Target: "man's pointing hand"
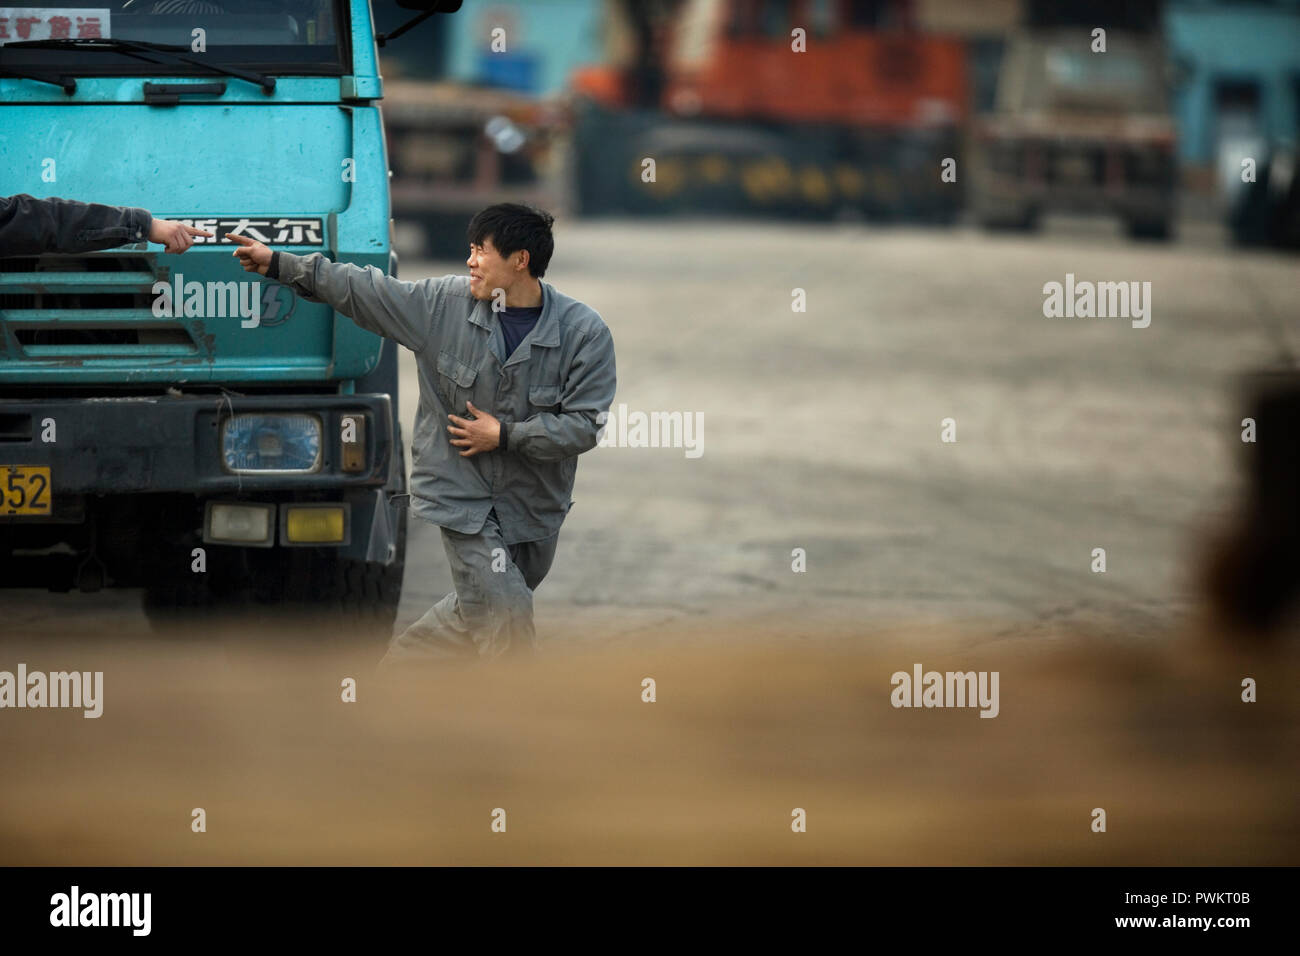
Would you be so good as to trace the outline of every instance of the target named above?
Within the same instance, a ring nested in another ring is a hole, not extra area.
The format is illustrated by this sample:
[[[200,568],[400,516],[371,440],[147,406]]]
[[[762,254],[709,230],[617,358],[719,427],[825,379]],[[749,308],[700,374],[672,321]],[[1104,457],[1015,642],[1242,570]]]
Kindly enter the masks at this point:
[[[239,246],[232,254],[238,257],[245,271],[266,275],[269,269],[273,253],[267,246],[248,237],[227,232],[226,237],[235,241]]]
[[[154,219],[151,224],[148,237],[149,241],[163,245],[167,254],[182,254],[191,247],[194,236],[213,237],[212,233],[174,221]]]

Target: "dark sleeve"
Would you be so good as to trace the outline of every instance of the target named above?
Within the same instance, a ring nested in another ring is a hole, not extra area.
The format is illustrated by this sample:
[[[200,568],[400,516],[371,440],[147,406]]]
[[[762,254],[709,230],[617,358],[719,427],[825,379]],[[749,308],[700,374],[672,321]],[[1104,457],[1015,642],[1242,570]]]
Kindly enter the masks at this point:
[[[152,224],[152,215],[142,208],[118,207],[55,198],[41,199],[22,194],[0,198],[0,256],[36,255],[48,252],[74,253],[99,250],[146,240]]]

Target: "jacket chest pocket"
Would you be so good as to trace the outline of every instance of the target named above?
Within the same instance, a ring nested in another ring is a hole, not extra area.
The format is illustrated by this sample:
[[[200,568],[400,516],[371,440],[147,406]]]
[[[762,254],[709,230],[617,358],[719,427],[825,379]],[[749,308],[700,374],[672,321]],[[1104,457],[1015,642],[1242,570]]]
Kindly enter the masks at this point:
[[[466,408],[466,402],[471,396],[472,387],[478,375],[478,370],[455,357],[452,353],[441,351],[437,359],[436,368],[438,375],[438,384],[447,407],[453,414],[464,412]]]

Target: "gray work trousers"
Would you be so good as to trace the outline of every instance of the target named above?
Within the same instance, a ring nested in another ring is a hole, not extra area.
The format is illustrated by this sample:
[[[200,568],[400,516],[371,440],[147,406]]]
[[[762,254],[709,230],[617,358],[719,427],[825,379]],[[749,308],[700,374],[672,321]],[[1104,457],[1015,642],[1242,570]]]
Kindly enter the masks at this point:
[[[379,665],[381,669],[408,662],[489,658],[534,651],[536,640],[533,619],[533,594],[551,567],[558,540],[558,533],[542,540],[505,545],[497,515],[492,509],[478,534],[466,534],[440,527],[455,589],[390,642],[385,656]]]

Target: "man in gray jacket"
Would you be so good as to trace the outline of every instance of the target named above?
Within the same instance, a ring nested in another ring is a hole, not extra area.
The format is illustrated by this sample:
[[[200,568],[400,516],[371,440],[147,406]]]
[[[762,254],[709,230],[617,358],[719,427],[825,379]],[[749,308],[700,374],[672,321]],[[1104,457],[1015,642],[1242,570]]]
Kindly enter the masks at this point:
[[[272,250],[247,238],[232,235],[245,270],[269,276],[310,301],[326,303],[361,326],[410,348],[417,357],[420,397],[412,445],[412,511],[440,527],[456,589],[391,642],[381,666],[404,660],[490,657],[533,648],[532,594],[551,566],[561,525],[570,507],[578,455],[594,447],[616,389],[614,345],[609,329],[594,310],[542,281],[554,247],[549,213],[510,203],[490,206],[469,223],[469,276],[452,275],[412,282],[389,277],[377,268],[330,262],[318,253],[303,257]]]

